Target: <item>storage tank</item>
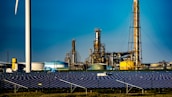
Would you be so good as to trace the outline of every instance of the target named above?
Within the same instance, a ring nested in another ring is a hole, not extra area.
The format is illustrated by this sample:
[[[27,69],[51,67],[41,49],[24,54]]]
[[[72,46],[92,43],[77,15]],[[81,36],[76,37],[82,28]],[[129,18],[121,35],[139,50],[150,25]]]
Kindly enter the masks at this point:
[[[129,60],[124,61],[120,62],[120,70],[134,70],[135,69],[134,62]]]
[[[149,67],[155,67],[153,68],[157,67],[160,67],[162,65],[158,63],[153,63],[149,65],[151,66]]]
[[[93,64],[90,66],[90,70],[106,70],[106,65],[100,64],[96,63],[98,64]]]
[[[31,65],[31,70],[34,71],[40,71],[44,70],[44,63],[40,62],[32,62]],[[23,64],[25,66],[24,71],[26,71],[26,63],[24,62],[18,62],[18,64]]]
[[[31,70],[34,71],[43,71],[44,69],[44,63],[38,62],[32,62],[31,66]]]

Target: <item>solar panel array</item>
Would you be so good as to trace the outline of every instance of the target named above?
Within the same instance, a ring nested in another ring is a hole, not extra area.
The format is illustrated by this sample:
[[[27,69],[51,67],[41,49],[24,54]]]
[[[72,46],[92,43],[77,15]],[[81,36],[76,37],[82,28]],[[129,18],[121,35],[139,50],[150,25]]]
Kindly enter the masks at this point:
[[[172,88],[172,71],[116,71],[106,72],[111,74],[107,76],[97,76],[97,73],[100,73],[100,71],[92,72],[91,71],[85,72],[80,71],[74,72],[70,71],[72,72],[60,72],[48,73],[42,72],[36,73],[36,72],[28,74],[22,73],[15,73],[9,74],[1,73],[0,76],[1,81],[0,82],[0,87],[3,88],[7,88],[12,89],[13,87],[11,84],[3,82],[3,79],[5,79],[30,88],[70,88],[71,85],[61,81],[58,79],[62,79],[73,83],[87,88],[125,88],[126,86],[127,85],[118,82],[115,80],[118,80],[131,84],[141,87],[145,89],[160,88]]]

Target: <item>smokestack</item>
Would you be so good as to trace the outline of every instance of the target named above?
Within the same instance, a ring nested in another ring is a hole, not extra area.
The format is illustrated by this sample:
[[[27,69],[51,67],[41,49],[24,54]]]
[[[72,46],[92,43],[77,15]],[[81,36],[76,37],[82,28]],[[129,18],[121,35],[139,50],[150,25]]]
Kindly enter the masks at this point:
[[[101,43],[100,38],[101,37],[100,34],[101,30],[97,28],[96,30],[95,28],[95,37],[94,50],[96,52],[100,52],[101,47]]]
[[[72,64],[74,65],[76,62],[76,52],[75,48],[76,42],[73,38],[72,43]]]
[[[138,70],[140,66],[141,62],[140,64],[140,18],[139,13],[140,15],[139,6],[139,0],[134,0],[134,5],[133,3],[134,7],[134,21],[133,19],[134,23],[134,48],[135,62],[135,69]]]
[[[75,40],[72,40],[72,53],[73,53],[77,52],[75,50]]]
[[[30,73],[31,69],[31,13],[30,15],[31,11],[31,10],[30,6],[31,4],[30,0],[25,0],[25,54],[26,68],[26,73]]]

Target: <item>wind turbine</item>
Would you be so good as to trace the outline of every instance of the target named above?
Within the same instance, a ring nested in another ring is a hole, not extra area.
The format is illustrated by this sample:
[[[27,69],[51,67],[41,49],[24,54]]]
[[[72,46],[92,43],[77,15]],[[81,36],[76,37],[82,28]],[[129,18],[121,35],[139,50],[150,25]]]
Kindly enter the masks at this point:
[[[26,73],[30,73],[31,69],[31,0],[25,0],[25,55],[26,69]],[[17,14],[18,4],[19,0],[16,0],[15,9],[15,16]]]

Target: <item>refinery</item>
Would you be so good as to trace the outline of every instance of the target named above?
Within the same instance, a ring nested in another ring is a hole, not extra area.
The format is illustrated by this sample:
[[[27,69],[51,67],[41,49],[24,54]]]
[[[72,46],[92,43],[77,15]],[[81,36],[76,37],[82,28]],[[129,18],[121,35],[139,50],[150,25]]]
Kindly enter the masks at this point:
[[[132,37],[130,41],[132,41],[132,42],[129,47],[132,47],[129,49],[128,47],[128,51],[120,52],[115,52],[117,51],[110,52],[106,51],[106,48],[104,43],[102,43],[101,38],[101,33],[104,33],[102,29],[101,28],[97,28],[93,29],[95,33],[95,38],[91,40],[93,40],[93,49],[90,48],[90,51],[87,58],[86,58],[84,62],[81,62],[79,57],[80,57],[79,53],[76,48],[77,48],[76,41],[75,39],[72,40],[71,45],[71,51],[69,51],[64,59],[64,61],[60,61],[40,62],[31,62],[31,48],[30,50],[31,45],[30,28],[31,30],[30,24],[31,18],[29,14],[30,14],[30,2],[27,3],[27,2],[25,11],[27,15],[25,15],[25,21],[27,21],[25,27],[25,58],[26,62],[17,62],[17,58],[13,57],[11,63],[1,62],[0,67],[1,65],[1,72],[16,71],[18,70],[15,69],[20,67],[24,69],[18,71],[22,71],[23,70],[28,73],[32,71],[36,71],[36,69],[34,68],[38,68],[37,72],[38,71],[45,71],[49,70],[56,71],[60,69],[61,70],[150,70],[158,70],[171,69],[172,67],[172,66],[171,62],[159,61],[161,62],[153,63],[142,63],[142,46],[141,35],[140,14],[139,1],[135,0],[134,0],[133,7],[133,15],[132,33]],[[15,13],[16,14],[17,14],[18,4],[18,0],[16,0]],[[53,64],[58,66],[50,66],[50,64]],[[5,67],[9,67],[10,68],[5,68]],[[54,68],[51,67],[56,67]]]
[[[140,11],[139,0],[133,0],[133,11],[132,38],[131,49],[127,51],[121,52],[114,51],[110,52],[105,49],[109,47],[104,46],[106,45],[102,42],[101,38],[104,29],[98,28],[93,29],[94,33],[91,33],[96,37],[93,39],[93,44],[89,51],[88,57],[86,58],[84,62],[81,62],[79,53],[77,50],[77,42],[74,38],[71,42],[71,50],[67,52],[63,61],[59,61],[53,60],[55,61],[39,62],[32,62],[31,53],[31,25],[30,20],[31,22],[30,7],[30,0],[28,0],[25,3],[26,8],[25,11],[25,16],[26,14],[25,21],[26,21],[25,30],[26,37],[25,38],[25,58],[26,62],[18,62],[17,58],[13,57],[10,62],[0,62],[0,90],[10,90],[14,90],[15,94],[19,89],[19,88],[36,90],[42,88],[42,90],[50,89],[63,89],[70,90],[71,94],[74,91],[76,87],[81,88],[87,93],[90,88],[90,90],[95,89],[118,89],[121,91],[125,89],[125,93],[128,94],[133,87],[140,90],[143,95],[146,89],[163,89],[172,88],[172,83],[168,81],[172,79],[171,74],[172,66],[172,62],[168,62],[162,61],[155,63],[142,63],[142,48],[141,33],[140,28],[141,30],[140,19]],[[17,14],[18,0],[16,0],[15,14]],[[155,70],[163,70],[160,72]]]

